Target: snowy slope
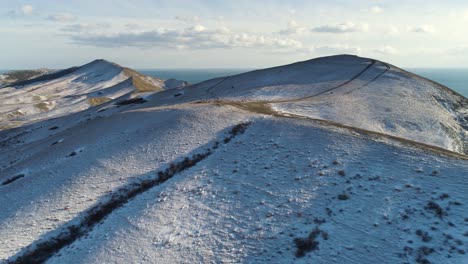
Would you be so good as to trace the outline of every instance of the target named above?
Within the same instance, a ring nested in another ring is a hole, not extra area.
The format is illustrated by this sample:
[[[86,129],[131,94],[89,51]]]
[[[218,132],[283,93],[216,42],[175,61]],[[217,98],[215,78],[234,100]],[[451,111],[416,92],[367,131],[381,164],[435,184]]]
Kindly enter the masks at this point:
[[[173,98],[173,91],[166,92],[167,96],[160,102],[164,104],[172,104],[180,101],[209,100],[244,102],[263,102],[279,114],[286,113],[307,117],[332,121],[359,128],[378,132],[436,146],[461,153],[468,153],[468,99],[439,84],[407,72],[383,62],[352,56],[342,55],[316,59],[279,67],[255,71],[233,76],[206,81],[180,90],[186,98]]]
[[[83,110],[123,96],[138,93],[152,93],[161,91],[167,88],[172,88],[176,84],[173,80],[168,87],[163,80],[146,76],[132,70],[104,60],[96,60],[85,65],[47,74],[34,79],[13,83],[8,87],[0,89],[0,99],[2,103],[0,107],[0,129],[15,127],[35,121],[57,117]]]
[[[382,93],[386,90],[373,82],[386,82],[397,91],[414,88],[415,93],[408,92],[408,98],[425,92],[444,98],[445,109],[453,109],[458,96],[425,80],[378,62],[344,56],[321,59],[214,80],[187,87],[146,94],[144,99],[118,105],[116,100],[31,123],[0,132],[0,263],[317,263],[466,263],[468,259],[468,181],[468,157],[436,146],[419,138],[408,141],[401,130],[393,135],[361,124],[362,120],[380,122],[378,114],[341,123],[343,114],[329,97],[335,96],[338,102],[347,102],[347,96],[363,97],[361,104],[379,108],[368,101],[371,86]],[[130,99],[125,89],[134,85],[135,74],[116,85],[83,92],[95,96],[99,91],[124,94],[118,100]],[[80,84],[96,77],[93,70],[82,70]],[[120,75],[111,63],[103,74],[107,77]],[[390,78],[391,74],[409,81],[397,87]],[[439,138],[440,131],[425,131],[426,135]],[[445,113],[432,118],[445,123]],[[385,96],[376,95],[372,97],[385,102]],[[331,117],[315,116],[328,111]],[[347,104],[352,113],[357,104]],[[391,120],[397,124],[402,120],[398,116]],[[421,118],[421,112],[407,118]],[[342,70],[342,76],[332,69]],[[452,114],[459,114],[461,107]]]
[[[195,168],[181,174],[163,186],[152,189],[115,212],[85,238],[78,241],[47,263],[185,263],[239,263],[401,263],[427,259],[435,263],[462,263],[468,259],[463,252],[467,250],[466,222],[463,217],[468,209],[465,203],[467,185],[465,176],[468,171],[468,163],[437,158],[422,152],[403,149],[319,128],[306,122],[295,122],[280,120],[255,120],[248,132],[203,161]],[[307,237],[317,227],[323,232],[317,239],[318,249],[301,258],[296,258],[295,238]],[[431,202],[440,205],[447,214],[440,217],[426,206]],[[433,248],[436,253],[425,255],[421,253],[424,247]],[[429,234],[423,242],[418,231]],[[439,171],[438,176],[431,175],[432,171]],[[347,200],[339,200],[344,193]]]

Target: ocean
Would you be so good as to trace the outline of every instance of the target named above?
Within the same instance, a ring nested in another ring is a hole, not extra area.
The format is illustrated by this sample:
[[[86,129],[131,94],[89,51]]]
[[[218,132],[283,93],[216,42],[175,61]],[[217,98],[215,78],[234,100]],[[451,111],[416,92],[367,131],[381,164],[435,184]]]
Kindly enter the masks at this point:
[[[176,79],[188,81],[190,83],[197,83],[209,79],[237,74],[253,70],[254,69],[136,69],[140,72],[147,75],[163,79],[175,78]],[[408,68],[407,70],[442,84],[446,86],[468,98],[468,69],[447,69],[425,68]],[[0,74],[8,71],[4,70],[0,70]]]
[[[446,86],[468,98],[468,69],[440,69],[432,68],[434,69],[424,68],[411,68],[406,70],[437,82]]]

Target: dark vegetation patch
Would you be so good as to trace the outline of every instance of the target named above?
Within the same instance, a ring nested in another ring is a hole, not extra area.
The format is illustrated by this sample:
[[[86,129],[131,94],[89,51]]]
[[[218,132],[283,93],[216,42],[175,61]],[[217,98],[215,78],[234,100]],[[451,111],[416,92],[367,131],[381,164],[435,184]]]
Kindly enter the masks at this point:
[[[368,177],[368,181],[379,181],[381,179],[380,176],[376,176],[372,177]]]
[[[78,154],[76,153],[78,152],[74,151],[67,155],[67,157],[77,156],[76,155]]]
[[[449,198],[449,195],[446,193],[442,194],[439,196],[440,201],[441,200],[443,200]]]
[[[421,230],[421,229],[417,229],[419,230],[416,230],[415,234],[421,238],[421,241],[425,242],[429,242],[433,239],[432,238],[428,233]]]
[[[328,240],[329,236],[327,232],[321,230],[317,227],[315,227],[309,234],[307,237],[303,238],[295,238],[294,241],[295,244],[297,249],[296,250],[295,256],[299,258],[304,257],[306,253],[320,249],[319,248],[319,243],[317,240],[320,234],[323,240]]]
[[[4,74],[8,77],[5,79],[8,81],[22,81],[30,79],[36,76],[41,74],[41,71],[37,70],[15,70]]]
[[[229,136],[224,138],[223,142],[225,143],[229,143],[234,137],[240,134],[244,133],[247,128],[251,123],[252,122],[244,122],[246,123],[241,123],[233,127],[229,132]]]
[[[26,248],[23,253],[12,258],[8,263],[43,263],[61,249],[69,245],[81,237],[89,233],[96,225],[104,220],[111,213],[125,204],[138,195],[143,193],[151,188],[163,183],[178,173],[192,167],[213,153],[213,148],[207,148],[203,153],[194,154],[190,157],[187,157],[180,161],[172,163],[164,170],[157,172],[153,178],[145,179],[141,179],[137,182],[132,183],[115,191],[108,200],[101,203],[88,210],[85,215],[78,224],[72,224],[67,227],[59,234],[44,241],[37,241]],[[228,135],[229,141],[235,136],[244,133],[251,122],[236,125],[230,130]]]
[[[121,106],[124,105],[141,104],[148,102],[145,99],[138,97],[137,98],[133,98],[125,100],[120,101],[115,103],[115,105]]]
[[[348,194],[344,193],[340,194],[336,197],[340,200],[348,200],[350,198]]]
[[[70,68],[54,72],[49,74],[45,74],[38,77],[26,80],[16,82],[10,85],[10,86],[14,87],[17,86],[21,86],[28,85],[34,83],[43,81],[47,81],[62,77],[75,71],[78,67],[74,67]]]
[[[433,201],[429,201],[425,207],[426,210],[431,211],[437,216],[440,218],[441,218],[446,214],[443,209],[440,205]]]
[[[1,185],[7,185],[14,182],[15,181],[19,179],[24,177],[26,175],[22,174],[20,174],[3,181]]]
[[[457,201],[451,201],[450,200],[449,205],[454,205],[459,206],[463,204]]]
[[[431,263],[426,257],[434,252],[434,250],[435,249],[431,248],[425,246],[421,246],[417,251],[416,260],[417,263],[422,264],[429,264]]]

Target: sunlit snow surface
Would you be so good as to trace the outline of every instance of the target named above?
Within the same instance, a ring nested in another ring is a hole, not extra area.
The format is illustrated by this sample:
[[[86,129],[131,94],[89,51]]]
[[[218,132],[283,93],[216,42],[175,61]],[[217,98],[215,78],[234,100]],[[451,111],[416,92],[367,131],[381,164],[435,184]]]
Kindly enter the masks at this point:
[[[344,56],[329,58],[214,80],[184,88],[145,95],[146,103],[120,106],[110,103],[0,132],[0,184],[19,175],[23,176],[0,187],[0,259],[12,261],[34,249],[35,245],[63,233],[67,226],[81,222],[91,208],[106,201],[121,188],[143,179],[152,177],[172,164],[194,154],[211,150],[211,155],[162,183],[129,200],[70,244],[47,258],[47,263],[376,263],[464,263],[468,261],[468,180],[468,161],[464,155],[398,139],[394,136],[448,149],[453,149],[454,134],[429,123],[441,123],[451,127],[462,143],[466,134],[460,119],[466,112],[465,100],[431,83],[384,64],[360,58]],[[321,234],[314,238],[316,248],[297,258],[296,238],[306,238],[316,227]],[[234,126],[251,121],[245,132],[227,142],[223,141]],[[264,101],[254,107],[247,103]]]

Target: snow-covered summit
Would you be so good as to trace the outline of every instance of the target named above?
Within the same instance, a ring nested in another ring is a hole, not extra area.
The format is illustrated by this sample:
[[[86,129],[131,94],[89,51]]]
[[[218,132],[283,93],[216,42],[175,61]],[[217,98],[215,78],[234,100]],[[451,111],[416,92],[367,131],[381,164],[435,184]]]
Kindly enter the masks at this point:
[[[182,101],[213,100],[228,102],[251,102],[260,103],[266,108],[278,115],[292,115],[329,121],[440,147],[461,153],[468,153],[468,100],[450,89],[432,81],[410,73],[384,62],[350,55],[341,55],[315,59],[283,66],[249,72],[243,74],[210,80],[181,89],[184,94],[184,98],[165,97],[160,103],[169,104]]]
[[[76,68],[73,72],[75,74],[93,75],[97,76],[101,75],[105,75],[104,74],[108,76],[107,78],[115,76],[119,74],[120,74],[123,69],[123,67],[117,64],[107,61],[103,59],[98,59],[91,62]],[[87,76],[90,77],[92,76]]]

